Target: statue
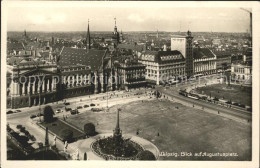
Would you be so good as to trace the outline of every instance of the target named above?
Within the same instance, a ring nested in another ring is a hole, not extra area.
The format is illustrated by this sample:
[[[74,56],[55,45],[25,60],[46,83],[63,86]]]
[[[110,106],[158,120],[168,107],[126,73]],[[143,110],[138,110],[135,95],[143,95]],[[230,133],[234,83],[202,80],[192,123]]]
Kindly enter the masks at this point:
[[[68,145],[67,141],[65,141],[64,148],[64,152],[68,151],[67,150]]]
[[[57,139],[56,134],[53,139],[54,140],[53,145],[54,146],[56,146],[56,137]]]
[[[79,149],[77,149],[76,152],[76,160],[79,160]]]

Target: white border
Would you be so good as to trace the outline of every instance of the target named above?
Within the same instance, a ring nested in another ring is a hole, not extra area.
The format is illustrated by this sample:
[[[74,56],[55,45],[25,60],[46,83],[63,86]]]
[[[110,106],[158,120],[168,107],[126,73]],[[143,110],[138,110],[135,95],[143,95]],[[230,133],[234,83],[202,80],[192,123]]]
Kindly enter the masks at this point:
[[[1,34],[1,46],[2,50],[1,57],[1,74],[2,78],[1,83],[1,153],[1,166],[11,168],[19,166],[20,167],[35,167],[39,168],[44,167],[60,167],[64,168],[85,167],[122,167],[126,168],[131,167],[139,168],[148,167],[156,167],[173,168],[171,167],[185,168],[189,167],[193,168],[197,167],[202,168],[215,168],[219,167],[236,168],[255,168],[259,167],[259,92],[259,61],[260,51],[259,47],[260,35],[259,37],[260,23],[259,17],[260,15],[260,2],[168,2],[165,1],[161,2],[143,2],[137,1],[133,2],[125,1],[116,2],[108,1],[73,1],[30,1],[3,1],[1,4],[2,13],[1,24],[2,29]],[[107,162],[103,161],[89,161],[85,162],[81,161],[7,161],[6,158],[6,95],[6,60],[7,16],[7,11],[9,7],[40,7],[70,7],[68,8],[76,7],[109,7],[122,8],[127,7],[144,8],[161,8],[165,7],[170,8],[178,8],[183,7],[187,8],[202,7],[213,8],[222,7],[235,7],[253,8],[253,114],[252,119],[253,117],[252,146],[252,161],[154,161],[119,161],[111,161]]]

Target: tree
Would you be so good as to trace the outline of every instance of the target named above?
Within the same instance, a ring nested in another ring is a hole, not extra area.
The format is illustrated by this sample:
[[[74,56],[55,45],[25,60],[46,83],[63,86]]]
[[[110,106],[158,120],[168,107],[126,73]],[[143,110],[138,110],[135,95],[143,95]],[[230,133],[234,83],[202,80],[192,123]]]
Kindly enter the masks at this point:
[[[95,130],[95,125],[92,123],[88,123],[84,125],[84,131],[86,134],[87,135],[91,136],[95,135],[96,131]]]
[[[51,106],[45,106],[44,109],[44,122],[52,122],[53,120],[54,111],[53,110]]]
[[[137,157],[138,157],[139,160],[156,160],[156,159],[153,153],[147,150],[140,152]]]
[[[71,142],[73,137],[73,131],[72,131],[69,129],[65,129],[61,130],[60,134],[61,138],[65,141]]]

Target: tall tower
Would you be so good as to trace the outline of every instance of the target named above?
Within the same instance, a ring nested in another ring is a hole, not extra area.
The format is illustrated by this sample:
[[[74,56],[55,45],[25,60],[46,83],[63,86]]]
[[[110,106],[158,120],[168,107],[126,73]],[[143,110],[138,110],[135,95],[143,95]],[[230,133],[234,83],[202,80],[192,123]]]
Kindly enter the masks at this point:
[[[24,37],[27,37],[26,30],[24,30]]]
[[[157,40],[159,37],[158,28],[157,31]]]
[[[88,27],[86,41],[86,46],[87,52],[91,47],[91,41],[90,36],[89,23],[89,19],[88,21]]]
[[[55,43],[55,40],[53,36],[52,37],[52,45],[56,44]]]
[[[119,36],[120,36],[117,30],[116,22],[116,18],[114,18],[115,22],[115,24],[114,31],[112,36],[113,42],[117,45],[119,42]]]
[[[186,53],[185,51],[186,59],[186,71],[187,77],[189,77],[193,75],[193,48],[192,44],[193,38],[191,35],[191,32],[189,31],[187,32],[186,41]]]

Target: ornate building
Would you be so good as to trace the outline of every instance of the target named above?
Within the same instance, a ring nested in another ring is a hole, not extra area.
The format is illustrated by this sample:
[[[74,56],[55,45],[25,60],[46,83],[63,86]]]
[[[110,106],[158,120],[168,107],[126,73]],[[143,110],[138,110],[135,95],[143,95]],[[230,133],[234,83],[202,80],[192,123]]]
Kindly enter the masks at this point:
[[[194,72],[195,76],[197,74],[209,75],[210,74],[216,73],[216,61],[217,57],[216,56],[210,49],[206,48],[202,48],[198,47],[193,49],[194,63]]]
[[[113,42],[115,43],[113,51],[107,50],[100,50],[91,48],[91,43],[89,25],[88,23],[88,29],[86,41],[86,49],[80,48],[72,48],[63,46],[55,57],[51,49],[42,56],[31,55],[28,57],[12,57],[8,59],[7,66],[7,108],[16,108],[40,105],[72,97],[91,94],[95,94],[118,89],[126,89],[145,85],[144,72],[145,66],[139,63],[130,61],[125,61],[126,58],[122,56],[118,49],[116,48],[119,42],[119,34],[116,25],[112,36]]]
[[[140,63],[141,63],[146,66],[145,79],[146,77],[147,82],[156,84],[157,85],[162,84],[162,82],[167,80],[171,78],[182,78],[187,75],[186,74],[185,69],[186,69],[184,56],[182,55],[180,51],[174,50],[176,51],[146,51],[138,58]]]
[[[51,63],[47,62],[37,61],[38,62],[32,61],[26,61],[24,60],[16,64],[15,62],[13,65],[7,65],[7,107],[11,108],[26,107],[36,105],[43,104],[55,101],[59,98],[57,92],[59,89],[57,86],[59,75],[57,72],[57,68],[56,64]]]
[[[115,68],[116,76],[118,76],[117,88],[118,87],[121,89],[127,90],[133,88],[141,87],[146,86],[145,75],[145,65],[142,64],[137,62],[137,60],[125,58],[124,58],[119,61],[115,61]]]
[[[249,51],[245,52],[243,55],[239,56],[234,56],[238,58],[235,59],[233,58],[231,66],[231,79],[232,81],[240,84],[251,85],[252,85],[252,51],[250,48]]]

